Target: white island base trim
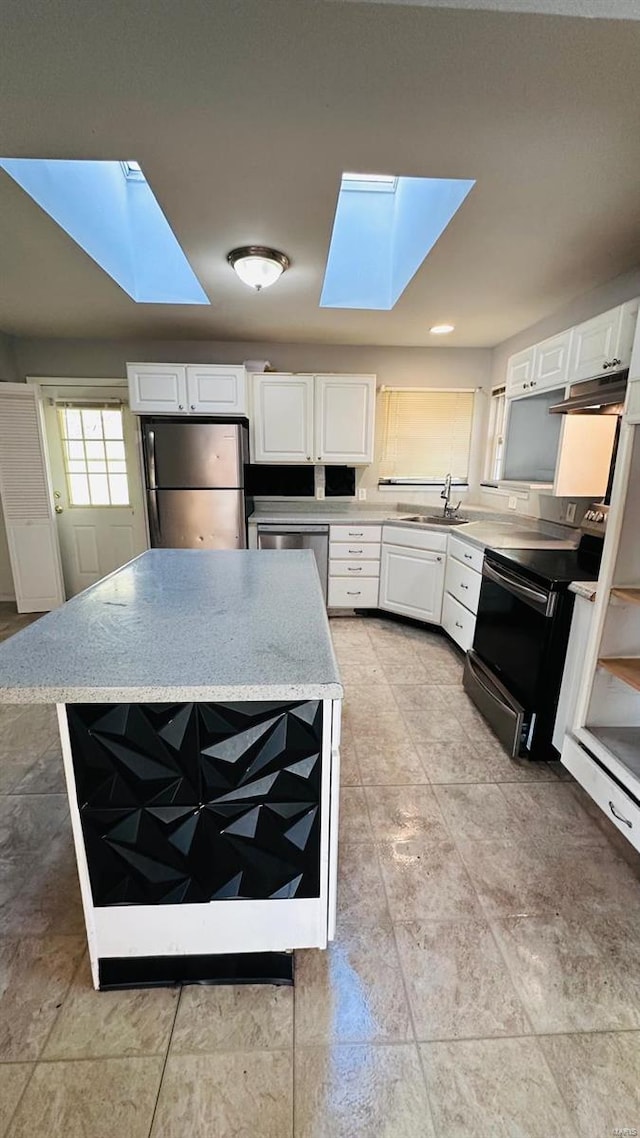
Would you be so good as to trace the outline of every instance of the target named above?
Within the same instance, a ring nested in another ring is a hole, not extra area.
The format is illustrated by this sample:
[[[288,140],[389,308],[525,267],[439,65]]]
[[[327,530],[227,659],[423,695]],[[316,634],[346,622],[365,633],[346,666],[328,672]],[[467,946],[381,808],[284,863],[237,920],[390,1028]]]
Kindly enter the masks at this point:
[[[323,700],[320,849],[320,897],[307,898],[244,900],[221,900],[203,904],[129,905],[94,906],[77,793],[70,737],[65,704],[57,704],[57,711],[72,827],[87,935],[93,985],[100,988],[100,962],[111,958],[164,957],[288,952],[297,948],[325,948],[335,933],[337,890],[337,836],[339,816],[339,769],[340,701]]]

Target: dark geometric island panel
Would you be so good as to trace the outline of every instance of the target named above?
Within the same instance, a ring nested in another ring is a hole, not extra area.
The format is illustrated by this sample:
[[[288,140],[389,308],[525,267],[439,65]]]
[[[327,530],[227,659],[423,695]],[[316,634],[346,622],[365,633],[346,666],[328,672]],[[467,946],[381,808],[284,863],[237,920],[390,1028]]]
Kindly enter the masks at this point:
[[[322,718],[322,705],[318,700],[295,703],[277,702],[115,705],[67,705],[77,792],[95,905],[204,903],[215,900],[317,897],[320,891],[319,860]]]

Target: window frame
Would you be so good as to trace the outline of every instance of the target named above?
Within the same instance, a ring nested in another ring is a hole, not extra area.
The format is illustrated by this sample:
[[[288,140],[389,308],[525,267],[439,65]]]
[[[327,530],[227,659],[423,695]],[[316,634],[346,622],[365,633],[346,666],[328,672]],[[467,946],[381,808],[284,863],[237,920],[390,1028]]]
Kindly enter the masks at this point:
[[[55,407],[69,509],[130,509],[132,505],[130,474],[126,451],[124,408],[122,402],[82,399],[77,400],[61,399],[55,401]],[[104,420],[102,420],[100,439],[90,440],[85,434],[83,421],[81,437],[69,436],[65,414],[70,411],[81,412],[89,411],[102,413],[106,411],[120,413],[120,436],[116,438],[106,438]],[[93,472],[105,477],[109,502],[94,502],[90,476]],[[74,501],[74,490],[70,476],[75,473],[82,475],[86,478],[89,502]],[[124,477],[126,481],[127,501],[113,501],[111,476]],[[90,459],[86,450],[86,443],[94,441],[101,442],[103,446],[104,459]],[[122,443],[123,457],[109,460],[106,446],[110,442]],[[82,443],[84,458],[72,459],[67,446],[71,443]],[[89,462],[104,461],[104,471],[90,471]],[[83,463],[85,469],[81,471],[70,471],[71,462]],[[124,466],[124,470],[110,471],[110,460]]]
[[[451,479],[451,486],[466,489],[469,485],[469,470],[473,447],[473,434],[477,407],[476,398],[479,389],[472,387],[446,387],[385,385],[379,390],[382,396],[387,392],[405,392],[418,393],[426,395],[447,394],[469,394],[473,397],[470,418],[469,445],[467,459],[467,474],[463,477],[458,476]],[[445,474],[440,478],[435,478],[415,476],[384,476],[380,475],[378,479],[378,487],[388,487],[403,486],[416,489],[425,488],[439,488],[445,485]],[[382,465],[383,453],[385,444],[386,424],[382,423],[382,451],[380,457],[379,465]]]

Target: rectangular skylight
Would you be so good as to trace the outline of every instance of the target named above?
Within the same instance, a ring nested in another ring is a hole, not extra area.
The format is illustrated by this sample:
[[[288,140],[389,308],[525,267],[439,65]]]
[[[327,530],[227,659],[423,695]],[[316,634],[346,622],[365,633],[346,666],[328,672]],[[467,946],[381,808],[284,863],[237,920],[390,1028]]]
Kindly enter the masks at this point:
[[[322,307],[387,310],[393,307],[475,184],[473,179],[446,179],[348,173],[342,175],[320,303]]]
[[[210,303],[156,199],[138,162],[133,160],[65,160],[0,158],[0,165],[43,210],[137,303],[202,305]]]

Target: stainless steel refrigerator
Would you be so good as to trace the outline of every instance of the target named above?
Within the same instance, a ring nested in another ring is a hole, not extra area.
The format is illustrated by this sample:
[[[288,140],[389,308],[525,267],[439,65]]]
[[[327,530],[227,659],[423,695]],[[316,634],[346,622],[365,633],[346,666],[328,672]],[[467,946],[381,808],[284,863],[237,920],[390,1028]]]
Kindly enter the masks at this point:
[[[184,419],[148,418],[142,420],[145,475],[152,546],[170,548],[219,549],[246,548],[246,504],[244,486],[244,467],[248,460],[248,429],[244,423]]]

